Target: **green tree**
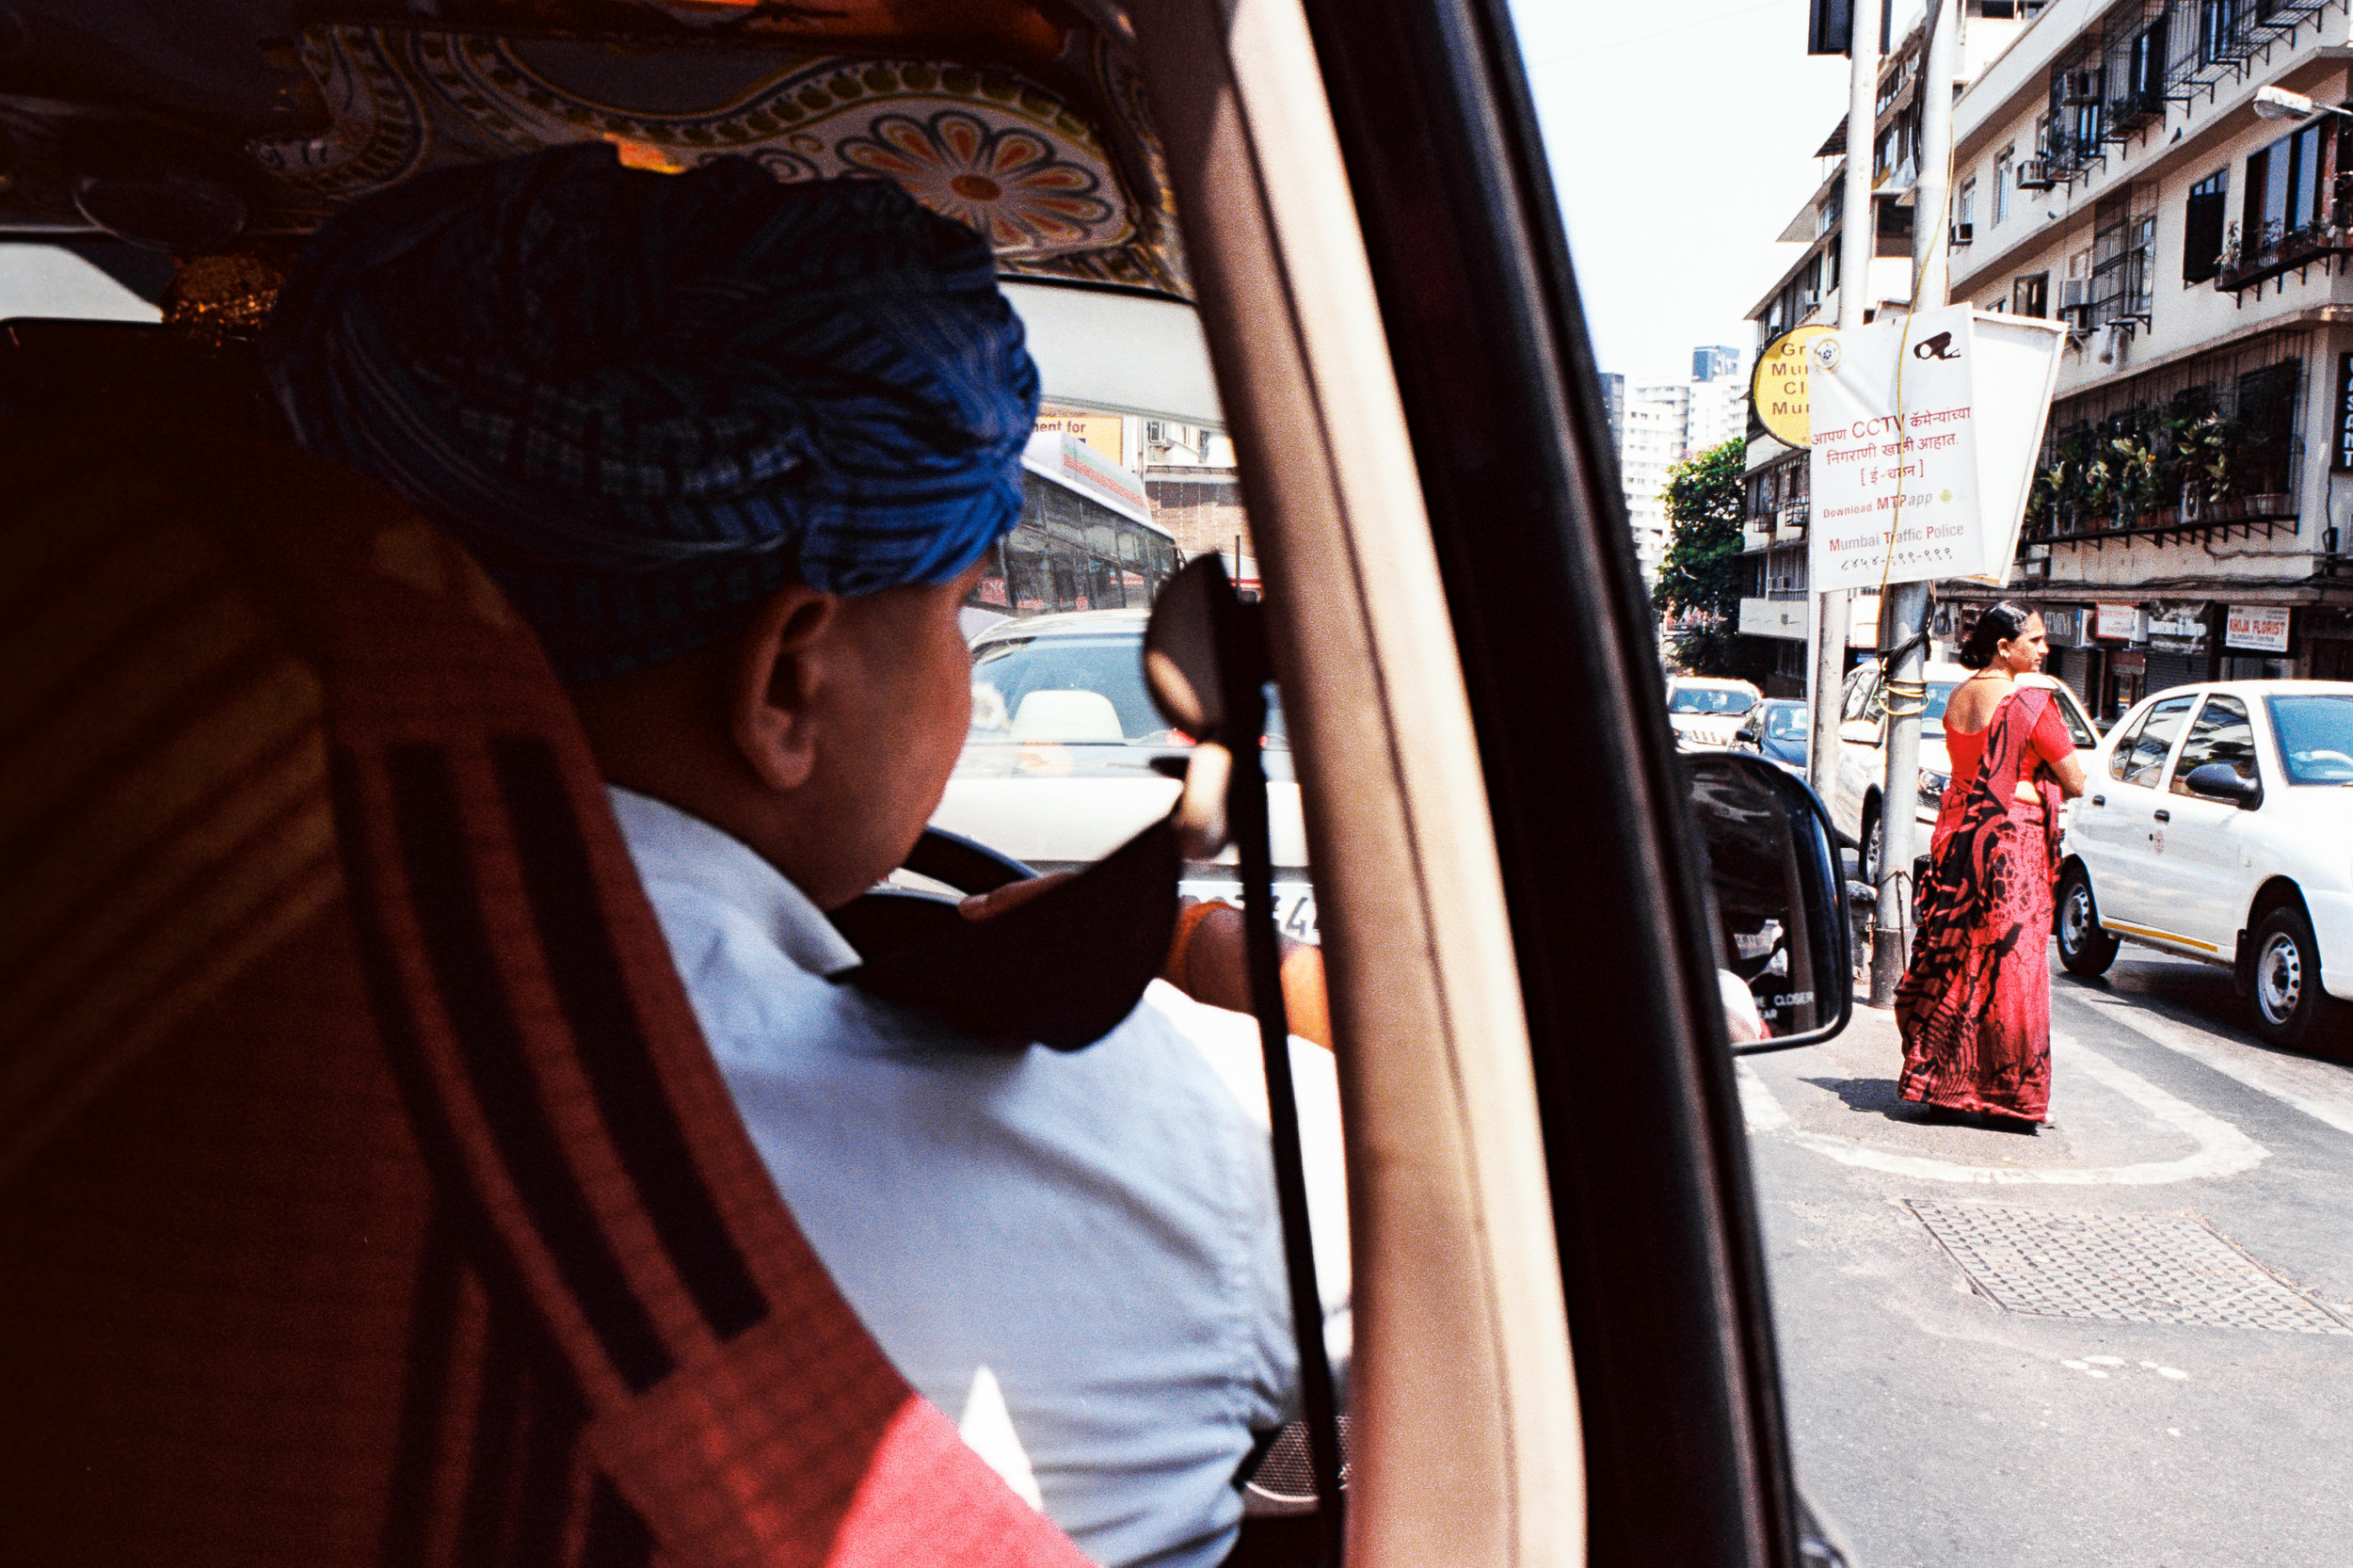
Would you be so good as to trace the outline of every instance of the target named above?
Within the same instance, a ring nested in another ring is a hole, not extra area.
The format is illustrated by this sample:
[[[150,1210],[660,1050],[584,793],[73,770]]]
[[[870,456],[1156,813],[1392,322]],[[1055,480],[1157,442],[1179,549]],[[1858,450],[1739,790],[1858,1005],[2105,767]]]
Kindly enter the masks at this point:
[[[1745,504],[1745,441],[1736,437],[1671,469],[1664,498],[1670,538],[1653,592],[1654,606],[1675,618],[1696,612],[1699,624],[1675,635],[1675,651],[1684,667],[1696,674],[1739,677],[1753,661],[1737,642],[1740,600],[1737,563],[1742,550],[1741,525]]]

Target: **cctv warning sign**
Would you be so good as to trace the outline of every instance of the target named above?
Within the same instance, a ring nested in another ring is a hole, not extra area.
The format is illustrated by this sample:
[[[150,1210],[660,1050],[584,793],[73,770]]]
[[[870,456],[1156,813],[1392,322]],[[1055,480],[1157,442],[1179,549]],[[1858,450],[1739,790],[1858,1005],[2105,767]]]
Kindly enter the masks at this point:
[[[1946,578],[2007,579],[2064,338],[2044,324],[1956,306],[1878,322],[1853,332],[1828,332],[1808,344],[1811,440],[1810,572],[1817,592]]]

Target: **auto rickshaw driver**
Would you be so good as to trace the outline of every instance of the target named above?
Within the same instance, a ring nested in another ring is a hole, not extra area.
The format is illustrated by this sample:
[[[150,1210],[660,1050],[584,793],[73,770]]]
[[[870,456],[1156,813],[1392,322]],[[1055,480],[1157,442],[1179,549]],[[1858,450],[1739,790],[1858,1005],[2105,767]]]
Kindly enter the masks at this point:
[[[272,383],[300,441],[391,487],[475,552],[540,635],[612,787],[615,811],[722,1075],[785,1201],[858,1315],[913,1385],[961,1421],[968,1442],[1101,1563],[1211,1564],[1227,1553],[1241,1512],[1235,1474],[1257,1439],[1293,1414],[1297,1376],[1254,1025],[1157,983],[1121,1027],[1085,1050],[1003,1049],[829,981],[858,959],[824,916],[900,864],[938,799],[967,728],[969,674],[955,613],[980,554],[1017,519],[1019,455],[1034,418],[1038,381],[982,240],[879,181],[780,184],[749,161],[719,159],[680,177],[626,169],[594,145],[428,174],[351,209],[325,228],[287,280],[264,350]],[[1332,1059],[1304,1045],[1293,1050],[1334,1359],[1346,1352],[1345,1218]]]

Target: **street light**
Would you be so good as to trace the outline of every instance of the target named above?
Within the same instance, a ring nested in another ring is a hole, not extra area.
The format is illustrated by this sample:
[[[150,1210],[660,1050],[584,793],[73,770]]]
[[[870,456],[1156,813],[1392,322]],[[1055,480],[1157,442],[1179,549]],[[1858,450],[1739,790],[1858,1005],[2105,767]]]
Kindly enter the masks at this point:
[[[2272,86],[2258,88],[2253,96],[2251,105],[2257,117],[2267,120],[2306,119],[2320,113],[2334,114],[2353,119],[2353,111],[2318,104],[2313,98]]]

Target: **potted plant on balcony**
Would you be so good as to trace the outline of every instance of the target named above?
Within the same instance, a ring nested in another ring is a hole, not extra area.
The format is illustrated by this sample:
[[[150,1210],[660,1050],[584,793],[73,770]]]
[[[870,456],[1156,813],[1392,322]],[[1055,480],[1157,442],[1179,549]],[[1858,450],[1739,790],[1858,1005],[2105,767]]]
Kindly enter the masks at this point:
[[[2241,262],[2241,239],[2240,223],[2233,220],[2228,227],[2223,247],[2217,260],[2216,284],[2217,289],[2233,288]]]
[[[2156,454],[2137,431],[2110,438],[2104,459],[2108,464],[2114,504],[2114,527],[2120,531],[2136,527],[2150,528],[2157,525],[2156,506],[2162,494]]]

